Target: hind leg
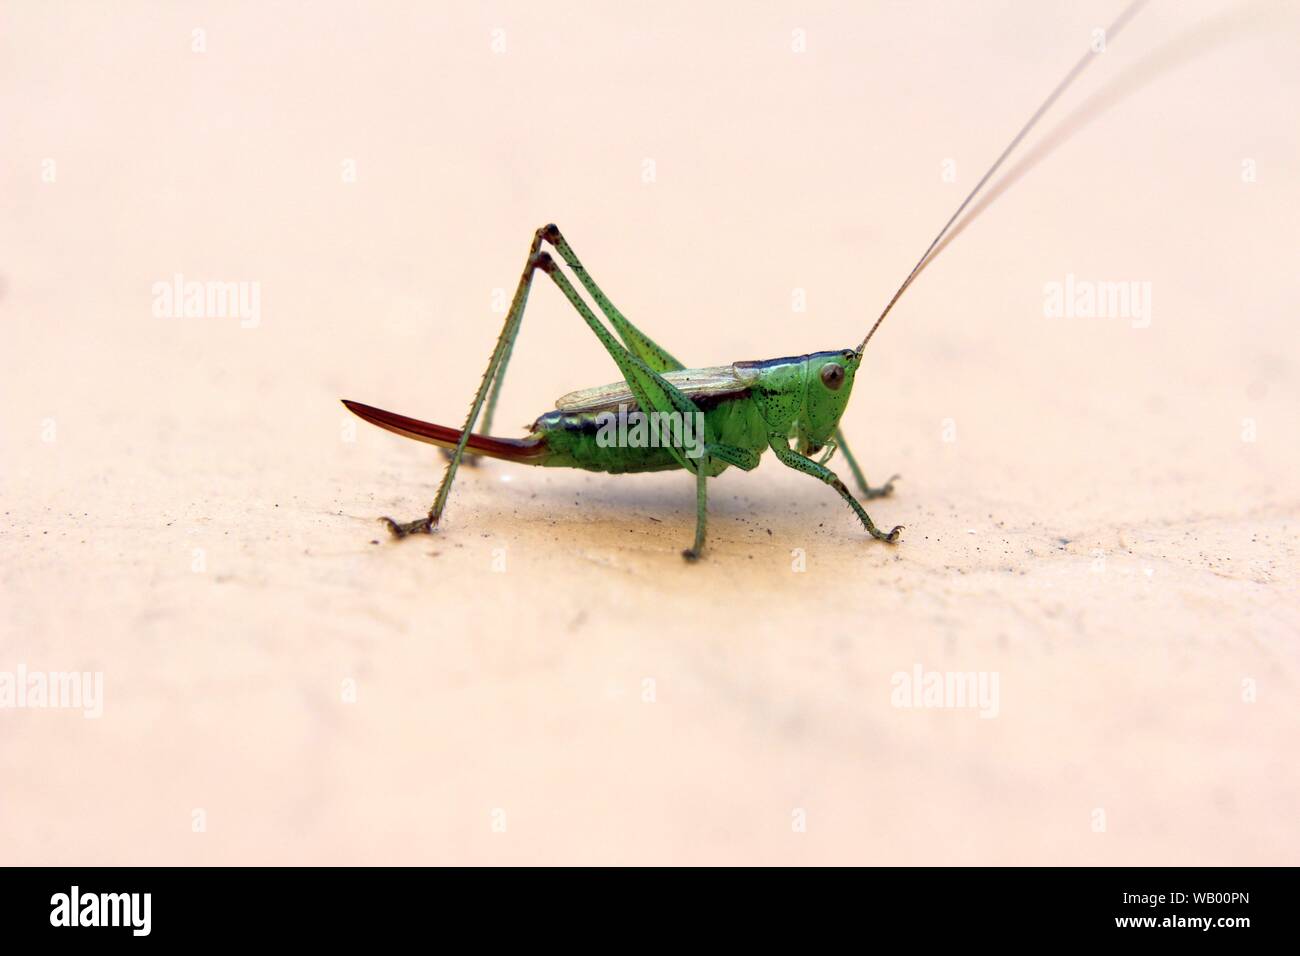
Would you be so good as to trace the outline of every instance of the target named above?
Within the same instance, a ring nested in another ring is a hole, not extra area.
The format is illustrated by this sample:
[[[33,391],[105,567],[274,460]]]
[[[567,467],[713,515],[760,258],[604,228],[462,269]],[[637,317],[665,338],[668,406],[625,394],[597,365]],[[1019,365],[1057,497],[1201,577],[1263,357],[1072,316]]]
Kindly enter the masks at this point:
[[[447,456],[448,462],[433,505],[425,517],[407,522],[398,522],[388,516],[382,519],[394,537],[401,538],[413,533],[430,533],[439,523],[458,467],[464,456],[466,444],[482,409],[491,387],[494,405],[509,357],[520,326],[534,274],[541,264],[540,254],[541,230],[537,231],[530,246],[527,260],[504,324],[468,413],[459,443]]]
[[[542,240],[552,243],[567,258],[576,259],[554,225],[541,228],[535,233],[526,265],[509,312],[462,429],[460,439],[452,454],[433,505],[425,518],[405,523],[384,519],[394,536],[403,537],[412,533],[429,533],[438,525],[457,469],[465,454],[466,444],[490,391],[496,394],[517,335],[534,273],[538,268],[547,273],[603,345],[619,369],[641,408],[653,412],[699,416],[695,420],[703,421],[703,414],[692,400],[664,378],[656,366],[674,364],[675,360],[627,322],[590,281],[579,262],[575,269],[604,311],[606,305],[618,318],[607,312],[606,317],[628,344],[628,348],[601,322],[563,274],[549,254],[539,250]],[[683,449],[669,446],[670,452],[682,467],[692,470]],[[697,500],[702,500],[697,486]],[[704,438],[707,447],[707,429]]]

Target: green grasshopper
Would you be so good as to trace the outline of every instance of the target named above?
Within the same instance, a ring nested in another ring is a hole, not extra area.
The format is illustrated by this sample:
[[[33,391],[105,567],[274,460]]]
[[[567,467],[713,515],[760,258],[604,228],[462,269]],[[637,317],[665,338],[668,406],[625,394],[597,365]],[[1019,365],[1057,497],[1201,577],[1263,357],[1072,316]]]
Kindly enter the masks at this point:
[[[525,264],[501,332],[461,430],[429,423],[344,399],[344,406],[365,420],[400,435],[450,449],[446,470],[428,515],[406,523],[382,519],[395,537],[432,532],[440,523],[457,469],[466,453],[537,466],[578,468],[614,474],[683,469],[696,477],[696,529],[693,545],[682,553],[690,561],[702,556],[707,524],[707,480],[733,466],[750,472],[769,448],[783,464],[833,487],[873,538],[895,545],[903,528],[880,531],[858,499],[826,464],[837,449],[842,453],[865,500],[889,496],[896,476],[878,488],[869,486],[839,427],[867,344],[899,298],[925,266],[959,217],[1039,119],[1095,56],[1091,50],[1083,56],[1017,134],[940,231],[857,347],[690,370],[630,322],[602,292],[554,223],[534,232]],[[539,270],[550,278],[607,350],[623,379],[613,384],[574,392],[559,398],[555,409],[537,418],[525,439],[508,439],[473,433],[481,412],[488,433],[534,277]],[[668,441],[604,442],[614,416],[638,415],[667,426]],[[613,333],[595,314],[542,244],[554,249],[612,326]],[[1146,0],[1135,0],[1106,32],[1112,38]],[[693,443],[687,441],[690,423],[697,423]]]

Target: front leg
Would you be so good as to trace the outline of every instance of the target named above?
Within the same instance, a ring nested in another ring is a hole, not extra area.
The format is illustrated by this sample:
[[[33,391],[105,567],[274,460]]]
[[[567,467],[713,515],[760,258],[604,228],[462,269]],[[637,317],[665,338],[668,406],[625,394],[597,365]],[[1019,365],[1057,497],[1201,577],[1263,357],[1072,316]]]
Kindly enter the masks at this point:
[[[888,533],[880,531],[875,525],[865,510],[834,472],[790,448],[787,437],[775,433],[769,436],[769,445],[782,463],[794,469],[815,477],[834,488],[837,492],[853,509],[873,538],[892,544],[897,543],[902,526],[896,526]]]
[[[893,492],[893,483],[901,477],[895,473],[881,488],[873,488],[869,486],[862,470],[845,442],[842,429],[836,428],[832,445],[840,450],[848,464],[861,493],[868,500],[888,496]],[[822,461],[823,465],[829,458],[828,454]]]

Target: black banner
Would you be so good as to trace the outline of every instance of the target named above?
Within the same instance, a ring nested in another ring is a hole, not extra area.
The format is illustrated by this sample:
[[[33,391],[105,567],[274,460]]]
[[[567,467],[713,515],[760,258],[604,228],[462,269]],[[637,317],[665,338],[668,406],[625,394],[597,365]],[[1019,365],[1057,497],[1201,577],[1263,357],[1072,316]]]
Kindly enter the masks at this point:
[[[537,945],[549,945],[558,927],[565,934],[626,942],[755,937],[769,943],[780,933],[803,945],[844,933],[867,942],[910,937],[925,946],[950,939],[977,943],[1099,938],[1181,946],[1198,939],[1229,946],[1291,936],[1293,871],[1272,869],[828,869],[778,873],[747,870],[638,870],[549,872],[428,869],[313,869],[52,868],[3,870],[0,913],[7,940],[37,943],[172,942],[320,941],[325,944],[399,942],[414,932],[452,939],[479,931],[492,943],[515,928]]]

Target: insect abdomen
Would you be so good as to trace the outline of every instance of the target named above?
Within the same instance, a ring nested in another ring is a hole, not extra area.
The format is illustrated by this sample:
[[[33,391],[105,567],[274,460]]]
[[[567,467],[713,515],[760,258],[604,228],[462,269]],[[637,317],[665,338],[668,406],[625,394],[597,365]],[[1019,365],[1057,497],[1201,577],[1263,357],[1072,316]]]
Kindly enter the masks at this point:
[[[542,464],[548,467],[568,467],[613,474],[645,472],[674,469],[680,467],[666,447],[638,447],[619,443],[616,436],[612,444],[600,439],[601,424],[592,413],[567,413],[553,411],[539,418],[533,425],[533,433],[543,437],[550,453]]]
[[[660,444],[647,444],[651,439],[649,435],[637,436],[630,425],[619,430],[617,414],[605,409],[577,412],[552,411],[540,417],[532,427],[533,434],[544,438],[549,454],[541,464],[550,467],[570,467],[612,474],[649,472],[681,468],[668,448]],[[761,451],[766,447],[766,430],[749,397],[745,395],[709,404],[703,413],[713,440],[729,445]],[[703,437],[696,422],[682,435],[689,440],[687,447],[700,447]],[[715,475],[726,469],[726,465],[715,460],[708,473]],[[634,405],[626,410],[629,417],[639,409]]]

